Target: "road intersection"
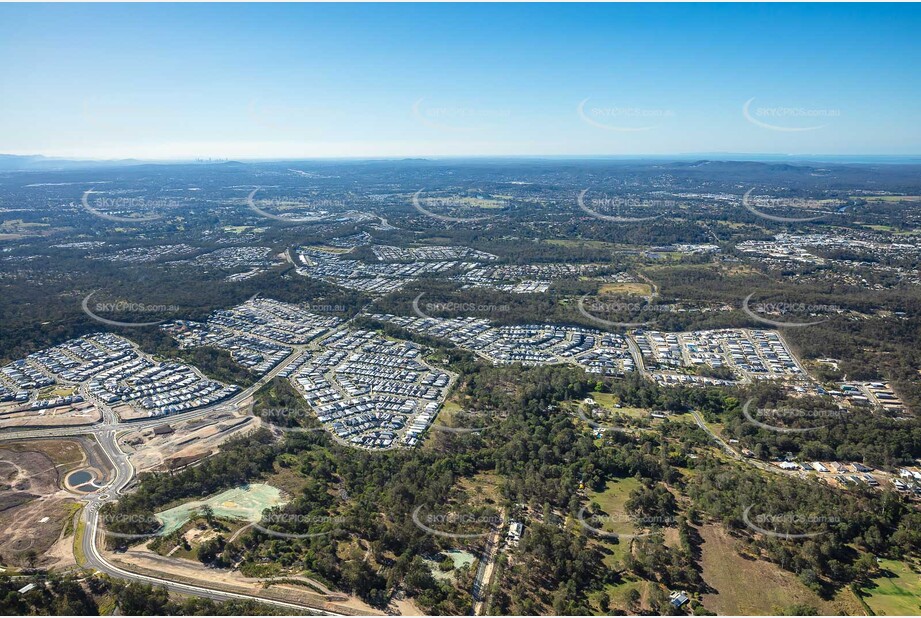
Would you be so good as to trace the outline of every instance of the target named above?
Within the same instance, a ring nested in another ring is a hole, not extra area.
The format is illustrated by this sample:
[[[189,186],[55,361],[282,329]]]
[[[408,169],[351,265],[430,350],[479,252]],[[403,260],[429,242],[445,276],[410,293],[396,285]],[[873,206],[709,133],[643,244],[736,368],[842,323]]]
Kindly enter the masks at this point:
[[[169,416],[136,421],[123,422],[104,408],[102,421],[96,425],[75,427],[52,427],[0,432],[0,441],[25,440],[89,436],[94,438],[109,461],[114,475],[108,483],[83,497],[85,504],[81,516],[85,524],[82,538],[77,540],[86,559],[85,566],[117,578],[162,586],[173,592],[221,601],[232,600],[251,600],[317,615],[342,615],[327,610],[265,597],[231,592],[211,587],[205,584],[193,585],[168,579],[167,575],[155,577],[129,571],[113,564],[104,557],[102,550],[105,534],[100,522],[100,511],[105,504],[117,500],[134,480],[136,471],[118,444],[118,439],[123,434],[172,422],[196,419],[223,411],[237,409],[302,353],[307,346],[295,346],[289,355],[252,385],[228,399],[211,406]]]

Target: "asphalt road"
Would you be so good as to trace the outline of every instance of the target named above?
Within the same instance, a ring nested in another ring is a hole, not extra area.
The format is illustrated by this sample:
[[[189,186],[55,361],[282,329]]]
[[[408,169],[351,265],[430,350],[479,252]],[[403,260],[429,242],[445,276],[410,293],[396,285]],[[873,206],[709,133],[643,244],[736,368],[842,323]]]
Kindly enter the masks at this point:
[[[84,533],[80,543],[86,559],[86,566],[120,579],[149,583],[162,586],[173,592],[217,600],[251,600],[317,615],[342,615],[309,606],[211,588],[204,584],[193,585],[172,581],[165,577],[155,577],[134,573],[114,565],[106,560],[99,550],[104,538],[99,521],[99,511],[104,504],[118,499],[135,477],[135,469],[117,443],[119,434],[173,422],[199,418],[232,408],[250,397],[302,353],[306,346],[294,346],[292,353],[254,384],[228,399],[211,406],[179,414],[139,421],[119,422],[115,416],[104,412],[102,422],[93,426],[48,428],[0,432],[0,441],[69,437],[83,435],[91,435],[95,437],[105,455],[110,461],[114,476],[108,484],[84,498],[86,503],[82,516],[85,523]]]
[[[796,476],[796,475],[772,465],[751,457],[747,457],[735,449],[718,435],[707,425],[702,416],[698,411],[693,411],[692,414],[697,425],[707,433],[728,454],[734,458],[766,472],[788,476]]]

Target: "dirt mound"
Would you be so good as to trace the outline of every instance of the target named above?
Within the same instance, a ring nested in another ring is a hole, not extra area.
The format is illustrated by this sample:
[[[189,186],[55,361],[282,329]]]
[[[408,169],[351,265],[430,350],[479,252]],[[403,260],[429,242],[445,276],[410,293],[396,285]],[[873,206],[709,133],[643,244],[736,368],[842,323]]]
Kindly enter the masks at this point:
[[[19,506],[39,497],[39,496],[27,492],[17,491],[0,493],[0,512]]]

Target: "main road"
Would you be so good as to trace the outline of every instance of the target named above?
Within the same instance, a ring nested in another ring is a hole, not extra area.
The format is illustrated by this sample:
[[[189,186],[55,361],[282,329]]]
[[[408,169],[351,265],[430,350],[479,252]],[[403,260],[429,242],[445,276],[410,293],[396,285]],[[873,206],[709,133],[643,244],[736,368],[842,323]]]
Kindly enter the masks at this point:
[[[195,585],[169,580],[166,575],[156,577],[135,573],[110,563],[100,550],[105,537],[99,518],[100,509],[107,503],[118,499],[135,477],[135,469],[117,443],[119,435],[140,429],[161,425],[165,422],[173,422],[198,418],[233,408],[250,397],[305,351],[306,346],[293,346],[292,352],[276,366],[253,384],[230,398],[214,405],[183,413],[141,421],[120,422],[113,416],[104,413],[102,422],[92,426],[47,428],[0,432],[0,441],[56,438],[93,435],[111,464],[114,475],[111,481],[85,498],[86,504],[82,516],[85,524],[82,538],[78,540],[89,567],[117,578],[162,586],[173,592],[217,600],[250,600],[317,615],[342,615],[327,610],[269,598],[232,592],[210,587],[205,584]]]

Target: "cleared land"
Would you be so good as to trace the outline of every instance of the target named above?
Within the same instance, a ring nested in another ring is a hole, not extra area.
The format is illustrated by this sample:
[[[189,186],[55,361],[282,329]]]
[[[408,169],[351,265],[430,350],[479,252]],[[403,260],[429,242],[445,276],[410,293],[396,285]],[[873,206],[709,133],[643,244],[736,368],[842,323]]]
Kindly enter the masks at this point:
[[[874,587],[863,590],[864,600],[875,614],[891,616],[896,615],[921,615],[921,573],[910,565],[904,562],[889,560],[882,560],[878,565],[883,572],[882,576],[873,580]]]
[[[616,395],[608,393],[592,393],[591,396],[602,408],[612,413],[621,414],[637,418],[648,418],[650,411],[649,409],[626,406],[622,405]],[[614,406],[621,405],[620,409]]]
[[[21,406],[7,406],[5,411],[0,411],[0,428],[22,428],[71,427],[95,424],[101,420],[101,413],[93,404],[81,403],[73,406],[61,406],[40,410],[20,410]]]
[[[605,519],[595,520],[587,511],[584,516],[585,523],[589,526],[610,533],[621,535],[634,535],[643,532],[638,530],[631,520],[624,506],[632,491],[640,486],[640,481],[632,477],[609,482],[603,492],[587,492],[588,504],[597,503],[601,508]],[[613,539],[608,539],[598,536],[593,536],[594,542],[600,546],[605,555],[603,562],[607,567],[618,570],[622,569],[624,559],[631,550],[632,542],[631,538]],[[619,607],[628,612],[629,608],[624,605]],[[611,592],[612,599],[615,593]]]
[[[225,491],[210,497],[206,500],[192,501],[156,514],[156,516],[163,524],[162,534],[167,535],[181,528],[191,517],[193,512],[205,506],[210,506],[216,516],[253,522],[260,520],[263,510],[286,503],[278,489],[269,485],[257,483]]]
[[[799,581],[795,574],[785,571],[775,564],[749,555],[742,556],[737,549],[737,541],[723,528],[713,525],[704,525],[698,529],[704,541],[701,547],[702,553],[700,562],[704,581],[713,589],[712,593],[703,595],[702,602],[706,608],[721,615],[766,615],[782,613],[784,609],[796,605],[803,605],[815,608],[819,615],[861,615],[865,613],[856,598],[847,589],[830,601],[825,601]]]
[[[31,562],[38,566],[51,566],[62,557],[50,549],[57,544],[75,511],[77,504],[73,494],[62,488],[62,479],[70,470],[94,465],[79,440],[39,440],[18,442],[0,443],[0,551],[4,564],[27,567]],[[100,469],[98,475],[105,473]]]
[[[168,573],[170,579],[179,582],[199,585],[204,581],[210,587],[222,590],[277,599],[289,602],[305,603],[318,608],[347,615],[379,615],[380,613],[357,598],[338,593],[318,594],[316,585],[298,581],[307,578],[288,577],[282,582],[273,584],[271,578],[244,577],[240,572],[214,568],[189,560],[166,557],[138,546],[122,553],[103,552],[108,561],[127,567],[134,572],[161,577]]]
[[[175,470],[194,463],[219,451],[221,444],[261,425],[261,421],[257,418],[243,415],[242,411],[218,413],[208,417],[186,421],[170,423],[168,418],[164,419],[160,434],[155,433],[153,429],[138,430],[126,435],[123,441],[131,462],[139,472],[152,471]],[[172,431],[165,430],[168,426]]]
[[[609,595],[609,613],[616,609],[629,614],[647,613],[652,611],[650,600],[651,592],[660,585],[653,582],[639,579],[632,579],[613,585],[607,586],[604,591]],[[599,613],[604,613],[600,606],[600,598],[601,591],[590,595],[593,604],[597,609]]]
[[[598,294],[621,294],[641,296],[650,296],[653,292],[651,284],[639,282],[623,282],[621,283],[603,283],[598,290]]]

